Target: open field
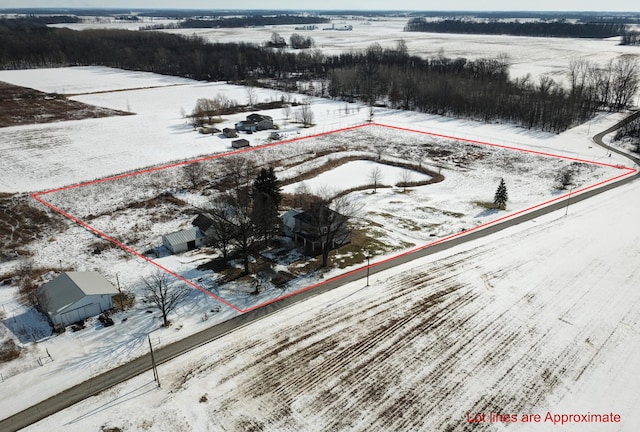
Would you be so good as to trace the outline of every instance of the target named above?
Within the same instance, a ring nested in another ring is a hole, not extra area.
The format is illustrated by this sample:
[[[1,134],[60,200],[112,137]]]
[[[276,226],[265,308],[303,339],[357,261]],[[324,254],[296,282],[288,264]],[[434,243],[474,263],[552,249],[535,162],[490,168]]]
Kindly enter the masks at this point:
[[[27,428],[33,432],[63,427],[70,432],[101,426],[164,431],[184,430],[275,431],[331,430],[516,431],[617,432],[637,430],[640,408],[635,394],[640,382],[636,372],[640,350],[639,278],[635,261],[639,251],[637,237],[625,229],[639,218],[638,207],[625,205],[638,193],[635,184],[574,206],[566,217],[560,211],[472,244],[375,276],[370,288],[357,282],[270,316],[159,368],[163,389],[155,388],[150,372]],[[619,413],[620,424],[584,423],[561,426],[543,422],[526,425],[520,420],[523,413],[541,414],[543,420],[547,412],[555,414]],[[466,414],[488,413],[517,414],[519,423],[505,425],[497,423],[467,424]],[[608,221],[613,212],[617,223]]]
[[[277,32],[288,41],[293,32],[315,40],[315,48],[326,54],[336,55],[350,49],[366,49],[370,44],[378,43],[384,48],[394,48],[399,40],[405,40],[409,54],[421,56],[435,56],[442,52],[449,57],[463,57],[471,59],[495,57],[501,54],[507,54],[511,61],[511,76],[516,77],[523,77],[529,74],[536,80],[541,75],[548,75],[562,82],[566,77],[567,67],[571,58],[586,58],[603,64],[622,55],[639,56],[637,49],[618,45],[620,38],[596,39],[555,38],[448,34],[413,32],[402,32],[409,18],[402,17],[378,17],[370,19],[346,16],[332,19],[336,26],[353,25],[353,31],[323,31],[329,24],[318,24],[318,30],[312,31],[295,30],[295,25],[270,26],[249,28],[193,29],[165,30],[167,32],[190,36],[195,34],[212,42],[230,43],[239,41],[257,44],[263,44],[270,39],[273,32]],[[98,23],[57,24],[56,26],[80,30],[90,28],[134,28],[149,24],[116,23],[108,24]]]
[[[364,251],[356,249],[348,253],[335,251],[344,259],[355,265],[363,263],[365,252],[378,259],[391,256],[396,251],[415,246],[422,247],[429,243],[519,212],[567,193],[567,187],[579,192],[623,173],[619,168],[511,149],[378,125],[368,125],[274,144],[241,153],[261,167],[276,167],[276,176],[285,180],[341,158],[375,157],[376,146],[384,145],[383,161],[413,163],[441,172],[444,177],[441,182],[409,188],[381,188],[375,194],[370,190],[352,192],[348,196],[363,209],[352,222],[362,232],[378,239],[382,247]],[[229,283],[216,272],[194,272],[194,267],[218,257],[218,253],[206,249],[190,253],[190,265],[175,266],[175,257],[157,257],[147,253],[161,247],[161,235],[189,227],[197,212],[220,193],[216,183],[225,171],[226,158],[236,157],[222,155],[199,162],[211,176],[212,188],[201,192],[189,190],[181,176],[182,166],[171,166],[161,169],[38,194],[38,198],[66,216],[80,221],[93,231],[166,270],[213,297],[243,310],[297,291],[309,283],[307,272],[297,270],[302,265],[307,265],[310,258],[276,259],[261,270],[268,275],[258,296],[250,294],[252,279]],[[321,188],[338,191],[353,188],[332,170],[311,179],[309,191],[316,193]],[[491,208],[494,192],[501,178],[509,185],[510,202],[505,213]],[[367,185],[367,161],[361,160],[357,171],[352,164],[350,177],[364,179],[360,184]],[[558,183],[558,174],[568,169],[572,172],[571,186],[562,187]],[[292,281],[284,285],[271,283],[277,270]],[[381,178],[380,183],[394,185],[397,180]]]
[[[96,118],[117,115],[127,115],[128,113],[89,105],[69,100],[60,94],[50,94],[23,87],[0,82],[0,128],[24,124],[47,123],[65,120],[79,120],[89,118]]]
[[[466,409],[542,409],[618,410],[629,418],[636,411],[635,400],[622,391],[618,380],[629,380],[630,370],[617,367],[617,354],[630,359],[637,357],[637,321],[634,306],[636,240],[619,230],[634,223],[633,209],[606,201],[592,210],[594,221],[570,211],[571,217],[500,240],[438,263],[431,260],[407,267],[405,276],[384,276],[372,289],[346,288],[320,303],[309,302],[275,317],[257,332],[253,326],[218,344],[213,359],[228,360],[225,366],[210,366],[215,375],[187,383],[216,403],[194,405],[197,398],[172,381],[173,393],[149,392],[163,400],[185,394],[185,412],[194,412],[196,421],[157,407],[145,419],[128,412],[113,415],[105,401],[58,423],[71,430],[110,422],[102,414],[131,419],[130,430],[152,424],[156,428],[205,430],[209,423],[245,431],[252,423],[293,430],[322,429],[347,419],[360,429],[411,426],[428,430],[434,424],[460,428],[459,415]],[[242,102],[246,97],[244,88],[218,83],[173,82],[169,78],[101,68],[70,68],[57,71],[22,71],[34,88],[62,88],[80,102],[137,113],[131,116],[4,128],[0,141],[0,190],[13,193],[45,190],[177,161],[224,154],[230,150],[229,140],[195,133],[180,114],[180,108],[189,111],[197,98],[223,93]],[[21,361],[2,364],[3,389],[16,397],[0,400],[0,411],[7,414],[145,352],[148,333],[161,346],[236,314],[194,290],[187,304],[172,317],[174,327],[160,330],[157,316],[142,304],[116,316],[117,325],[108,329],[91,320],[85,331],[44,338],[32,317],[33,310],[16,302],[16,287],[10,284],[0,290],[3,326],[24,335]],[[441,165],[448,182],[421,187],[403,195],[398,188],[357,195],[369,206],[367,218],[392,230],[378,236],[388,242],[418,244],[479,222],[480,211],[472,203],[482,193],[490,201],[500,177],[508,177],[514,210],[557,195],[552,180],[562,161],[537,156],[509,159],[504,150],[492,150],[471,162],[429,159],[434,169]],[[179,175],[163,169],[159,183],[141,175],[125,188],[85,189],[87,196],[55,193],[62,206],[139,249],[158,244],[160,234],[188,223],[191,215],[175,207],[165,220],[155,220],[149,208],[127,209],[121,198],[152,199],[169,187],[179,198],[196,205],[198,197],[179,188]],[[558,136],[513,127],[381,109],[375,111],[375,121],[424,132],[432,132],[615,165],[629,162],[592,145],[588,135],[622,116],[608,114]],[[91,252],[106,242],[73,223],[58,232],[24,245],[39,265],[101,271],[113,280],[117,274],[128,292],[137,292],[140,278],[154,269],[147,262],[111,247],[94,256]],[[304,129],[288,120],[282,112],[271,112],[286,140],[362,124],[368,116],[366,108],[333,101],[313,99],[316,127]],[[426,156],[408,134],[382,135],[394,152],[388,155],[419,163]],[[163,264],[196,283],[207,274],[194,268],[201,258],[195,254],[160,258]],[[576,182],[584,186],[606,178],[618,169],[585,166]],[[199,371],[211,364],[196,357],[164,374],[202,376]],[[597,399],[595,388],[608,374],[613,378],[607,395],[619,395],[615,407]],[[343,135],[339,137],[373,155],[371,134]],[[453,367],[450,377],[431,387],[426,377],[440,370],[440,363]],[[264,375],[270,369],[288,371],[279,384]],[[309,141],[319,153],[331,145],[326,137]],[[258,89],[259,100],[279,99],[282,94]],[[265,133],[251,136],[252,146],[269,144]],[[371,379],[356,382],[364,371],[384,384],[377,389]],[[421,225],[425,219],[438,219],[441,231]],[[331,387],[348,376],[341,394],[332,394]],[[366,351],[358,347],[369,338],[379,343]],[[109,85],[101,90],[97,76],[111,76]],[[15,270],[14,263],[0,263],[1,274]],[[326,356],[307,357],[315,347],[323,347]],[[314,274],[297,282],[303,287],[317,281]],[[245,115],[226,116],[223,125],[231,125]],[[133,79],[118,89],[118,73]],[[633,201],[630,194],[616,195],[616,203]],[[407,418],[391,413],[397,407],[406,407]],[[116,398],[130,390],[115,389],[106,396]],[[262,329],[274,329],[274,336],[264,341]],[[48,349],[55,360],[40,366]],[[477,335],[479,344],[466,344],[466,336]],[[622,256],[620,260],[600,260],[599,255]],[[352,314],[341,304],[360,309],[361,315]],[[308,411],[324,400],[328,409]],[[464,401],[453,407],[451,401],[466,394]],[[252,362],[263,357],[268,369]],[[451,142],[436,140],[439,147],[452,146]],[[236,396],[230,386],[245,386]],[[510,350],[494,344],[499,343],[512,343]],[[474,190],[462,180],[472,177]],[[620,215],[612,226],[610,212]],[[385,348],[397,346],[397,357]],[[246,410],[258,413],[243,420]],[[107,212],[119,211],[112,222]],[[570,365],[558,352],[575,360]],[[267,148],[252,154],[269,155]],[[11,82],[3,70],[0,79]],[[450,195],[463,195],[456,203]],[[442,400],[441,408],[429,400]],[[161,406],[154,398],[147,404]],[[618,297],[606,303],[614,291]],[[490,356],[499,353],[492,366]],[[285,176],[286,162],[279,171]]]

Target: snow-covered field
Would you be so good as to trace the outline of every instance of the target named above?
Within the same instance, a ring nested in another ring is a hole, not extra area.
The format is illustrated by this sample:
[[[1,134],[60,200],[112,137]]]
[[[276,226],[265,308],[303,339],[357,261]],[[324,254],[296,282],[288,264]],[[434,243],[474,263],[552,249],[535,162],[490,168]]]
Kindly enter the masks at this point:
[[[243,28],[195,29],[176,29],[163,31],[190,36],[195,34],[211,42],[234,43],[238,41],[257,44],[263,44],[270,40],[273,32],[277,32],[288,41],[291,35],[296,33],[313,38],[316,48],[327,54],[336,55],[349,49],[362,50],[377,42],[384,48],[395,48],[399,40],[404,40],[410,55],[433,56],[443,53],[447,57],[462,57],[471,59],[484,58],[493,58],[506,53],[511,61],[511,76],[516,77],[523,77],[529,74],[535,79],[542,75],[549,75],[560,82],[565,80],[569,60],[576,58],[582,58],[602,64],[622,56],[640,56],[634,47],[619,45],[620,38],[600,39],[547,38],[531,37],[518,37],[503,35],[468,35],[413,32],[403,32],[409,18],[395,17],[383,17],[366,20],[359,17],[332,20],[336,26],[353,25],[353,31],[326,31],[321,29],[332,26],[329,24],[318,24],[318,30],[310,31],[295,30],[296,25]],[[55,25],[79,30],[91,28],[137,28],[140,24],[130,23],[80,23]]]
[[[325,31],[320,29],[331,25],[318,25],[319,29],[314,31],[303,31],[295,30],[295,26],[274,26],[243,29],[191,29],[167,30],[167,32],[189,35],[195,34],[213,42],[235,42],[239,41],[262,44],[271,39],[272,32],[277,32],[288,41],[293,32],[315,39],[316,48],[327,54],[338,55],[347,49],[362,50],[375,43],[379,44],[384,48],[395,48],[399,40],[405,40],[409,54],[424,56],[435,56],[442,52],[445,56],[454,58],[461,57],[472,59],[497,57],[502,54],[507,54],[511,61],[511,77],[521,77],[531,74],[534,79],[545,74],[552,76],[556,80],[564,81],[569,61],[573,58],[583,58],[603,64],[622,55],[638,56],[638,50],[633,47],[619,46],[619,38],[603,39],[540,38],[534,37],[516,37],[504,35],[467,35],[412,32],[402,32],[408,18],[381,18],[368,21],[360,20],[334,20],[336,26],[348,24],[353,26],[353,31]]]
[[[190,113],[198,98],[221,94],[242,104],[247,102],[246,88],[219,83],[204,83],[146,73],[122,71],[99,67],[44,69],[18,71],[0,71],[0,80],[45,91],[64,91],[69,94],[90,93],[72,98],[85,103],[133,112],[137,115],[4,128],[0,141],[0,160],[4,169],[0,178],[0,192],[27,192],[54,188],[173,161],[231,151],[230,140],[216,136],[196,134],[180,112]],[[625,163],[624,159],[608,158],[605,151],[594,146],[584,146],[592,127],[594,131],[617,116],[607,116],[577,128],[570,134],[557,135],[530,131],[507,125],[492,125],[421,114],[380,109],[375,112],[375,121],[442,134],[543,151],[552,151],[577,158],[615,163]],[[364,123],[368,116],[367,109],[356,105],[321,99],[312,99],[312,109],[317,120],[314,127],[303,129],[287,120],[282,110],[265,111],[280,125],[282,140],[316,134]],[[259,101],[279,100],[283,93],[262,89],[255,89]],[[252,135],[250,141],[253,146],[268,143],[268,131]],[[236,122],[245,118],[244,113],[226,117],[219,127],[232,127]],[[122,75],[122,86],[118,87],[117,75]],[[303,101],[303,96],[293,95],[294,100]],[[104,88],[99,84],[104,77]]]
[[[572,205],[567,218],[557,213],[462,248],[375,277],[376,283],[365,290],[357,283],[291,308],[160,368],[164,390],[154,390],[149,374],[33,426],[30,430],[85,430],[109,424],[128,430],[247,430],[261,425],[267,430],[320,430],[353,428],[363,430],[448,430],[464,430],[465,412],[498,411],[504,413],[610,411],[621,413],[624,422],[609,429],[602,425],[588,425],[579,431],[635,430],[639,400],[628,390],[638,388],[639,325],[636,263],[639,242],[632,229],[639,214],[633,198],[638,186],[631,186],[586,203]],[[92,67],[0,72],[0,80],[46,91],[64,92],[83,102],[137,113],[133,116],[4,128],[0,137],[0,192],[30,192],[60,187],[133,170],[231,151],[229,140],[192,131],[180,111],[189,112],[199,97],[225,96],[246,104],[246,89],[221,83],[203,83],[142,73]],[[236,314],[194,289],[191,300],[173,317],[174,326],[160,330],[157,314],[146,314],[144,304],[116,317],[117,325],[106,329],[93,320],[84,331],[46,338],[32,311],[16,303],[14,286],[0,289],[2,322],[26,347],[19,361],[0,365],[2,393],[14,396],[0,399],[0,412],[9,414],[145,352],[147,333],[161,346]],[[543,160],[556,165],[557,159],[531,155],[510,167],[501,164],[487,175],[492,156],[504,163],[503,150],[496,150],[484,165],[473,166],[468,173],[444,166],[445,183],[417,188],[415,200],[392,189],[358,196],[369,203],[369,213],[415,214],[416,199],[458,213],[471,212],[446,205],[452,192],[476,198],[479,188],[488,189],[485,199],[490,200],[500,177],[511,175],[513,201],[522,209],[553,195]],[[384,124],[610,164],[630,165],[628,160],[593,145],[589,136],[613,124],[622,114],[606,115],[559,135],[530,131],[508,125],[481,123],[378,108],[374,121]],[[577,41],[519,38],[465,37],[403,33],[411,52],[445,49],[445,54],[491,51],[492,56],[509,48],[524,70],[560,73],[569,56],[595,53],[590,59],[602,61],[624,53],[613,41]],[[94,236],[75,224],[56,237],[32,245],[39,263],[52,266],[73,264],[79,270],[101,269],[112,280],[116,274],[129,290],[154,268],[145,261],[112,248],[96,256],[90,254]],[[366,107],[313,98],[316,126],[304,130],[276,110],[270,112],[287,140],[365,123],[368,116]],[[375,23],[352,32],[314,32],[317,42],[366,46],[374,40],[389,45],[402,36],[396,30],[383,33]],[[161,263],[195,282],[204,275],[193,269],[197,254],[161,258]],[[583,186],[608,177],[615,168],[598,168],[596,172],[585,171],[579,181]],[[149,223],[136,217],[113,222],[111,228],[126,229]],[[256,88],[259,101],[280,100],[281,93]],[[244,29],[246,38],[268,38],[272,29]],[[508,170],[529,165],[533,177],[523,181]],[[253,146],[269,143],[266,131],[249,137]],[[226,116],[222,127],[231,126],[245,115]],[[154,185],[142,182],[140,193],[153,193]],[[561,430],[542,423],[527,430]],[[158,224],[156,236],[176,221]],[[474,189],[461,181],[472,176]],[[466,220],[447,229],[469,226]],[[504,430],[494,423],[484,430]],[[92,197],[96,205],[110,204]],[[238,29],[224,37],[238,37]],[[526,430],[514,424],[508,430]],[[12,264],[0,264],[2,272]]]
[[[362,280],[292,307],[239,330],[159,368],[162,389],[157,389],[149,372],[29,427],[29,431],[61,430],[80,431],[103,426],[132,430],[176,431],[257,430],[273,431],[346,430],[386,431],[390,430],[457,431],[468,430],[467,413],[517,414],[519,423],[507,425],[486,423],[473,426],[474,431],[561,431],[573,432],[635,431],[640,421],[638,358],[640,354],[640,275],[637,270],[640,239],[632,229],[640,215],[640,207],[631,205],[639,191],[636,184],[572,206],[567,217],[562,210],[501,233],[375,276],[368,288]],[[583,423],[560,426],[543,421],[548,411],[554,414],[619,413],[620,424]],[[522,414],[541,414],[541,422],[523,425]]]

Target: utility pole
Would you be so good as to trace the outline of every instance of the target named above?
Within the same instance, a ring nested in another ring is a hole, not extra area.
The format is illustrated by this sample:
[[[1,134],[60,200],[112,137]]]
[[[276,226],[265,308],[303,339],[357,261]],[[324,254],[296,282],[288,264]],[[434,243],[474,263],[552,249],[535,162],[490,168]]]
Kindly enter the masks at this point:
[[[160,388],[160,383],[156,365],[153,351],[152,344],[150,339],[150,335],[148,335],[148,338],[150,349],[152,364],[152,368],[154,376],[154,381],[156,381],[159,388]]]
[[[367,268],[366,283],[367,288],[369,285],[370,266],[370,254],[368,251],[366,256],[367,260]]]
[[[565,216],[567,216],[568,212],[568,210],[570,202],[571,195],[573,188],[573,186],[570,190],[567,201],[567,205],[565,211]]]

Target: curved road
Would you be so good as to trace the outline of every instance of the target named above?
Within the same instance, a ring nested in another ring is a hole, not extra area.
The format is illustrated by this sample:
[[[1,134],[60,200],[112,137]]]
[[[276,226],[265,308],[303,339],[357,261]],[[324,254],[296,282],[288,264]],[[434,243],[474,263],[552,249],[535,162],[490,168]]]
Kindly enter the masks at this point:
[[[68,389],[52,397],[0,421],[0,431],[16,431],[77,403],[108,388],[128,380],[151,369],[151,357],[147,354]],[[352,272],[336,277],[322,284],[290,297],[279,300],[230,319],[224,322],[154,351],[157,364],[163,363],[214,340],[242,326],[246,325],[310,297],[323,293],[345,284],[366,277],[366,266]],[[465,242],[487,236],[507,228],[563,208],[568,204],[569,199],[571,203],[578,202],[640,178],[640,171],[621,179],[550,204],[485,227],[479,227],[457,235],[449,240],[407,253],[393,259],[373,264],[369,268],[369,273],[374,274],[425,256],[445,250]],[[613,152],[620,153],[640,166],[640,159],[605,145],[601,140],[605,135],[612,132],[640,116],[638,111],[606,130],[594,136],[594,142]]]

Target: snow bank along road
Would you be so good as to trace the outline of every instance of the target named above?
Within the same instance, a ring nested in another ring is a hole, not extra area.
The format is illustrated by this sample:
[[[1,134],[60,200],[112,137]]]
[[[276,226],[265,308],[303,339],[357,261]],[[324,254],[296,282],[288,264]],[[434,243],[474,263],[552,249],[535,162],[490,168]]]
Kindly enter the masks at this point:
[[[431,269],[428,275],[421,275],[410,281],[403,281],[395,286],[400,298],[406,294],[402,294],[408,286],[414,287],[437,286],[437,292],[424,297],[412,308],[410,313],[395,323],[384,324],[380,323],[378,331],[381,338],[388,338],[386,343],[393,340],[394,329],[416,324],[415,329],[423,329],[437,323],[443,324],[450,308],[458,304],[462,306],[472,299],[467,297],[472,294],[458,291],[459,287],[449,287],[446,282],[449,272],[467,259],[446,263],[440,272]],[[149,369],[150,365],[150,357],[144,356],[65,391],[45,401],[22,411],[0,422],[0,430],[17,430],[59,411],[105,389],[129,379]],[[357,271],[335,278],[327,283],[301,293],[294,297],[286,298],[239,316],[173,344],[159,349],[156,353],[156,361],[160,363],[165,362],[247,324],[262,318],[311,296],[314,296],[365,276],[366,266]],[[430,247],[400,256],[396,259],[372,265],[368,272],[372,274],[452,247],[467,241],[483,237],[509,227],[565,207],[567,201],[559,201],[479,230],[462,233],[446,242],[435,244]],[[615,183],[608,183],[597,189],[592,189],[570,198],[572,204],[639,178],[637,173],[627,176]],[[488,330],[482,326],[477,328],[471,327],[467,330],[471,333],[481,333]],[[415,324],[415,314],[422,317],[419,323]],[[363,340],[364,346],[368,346],[365,341],[373,336],[367,335]],[[372,310],[381,305],[370,304]],[[632,158],[636,164],[640,162],[637,158]],[[376,354],[376,349],[366,357]],[[392,304],[387,307],[393,309]]]

